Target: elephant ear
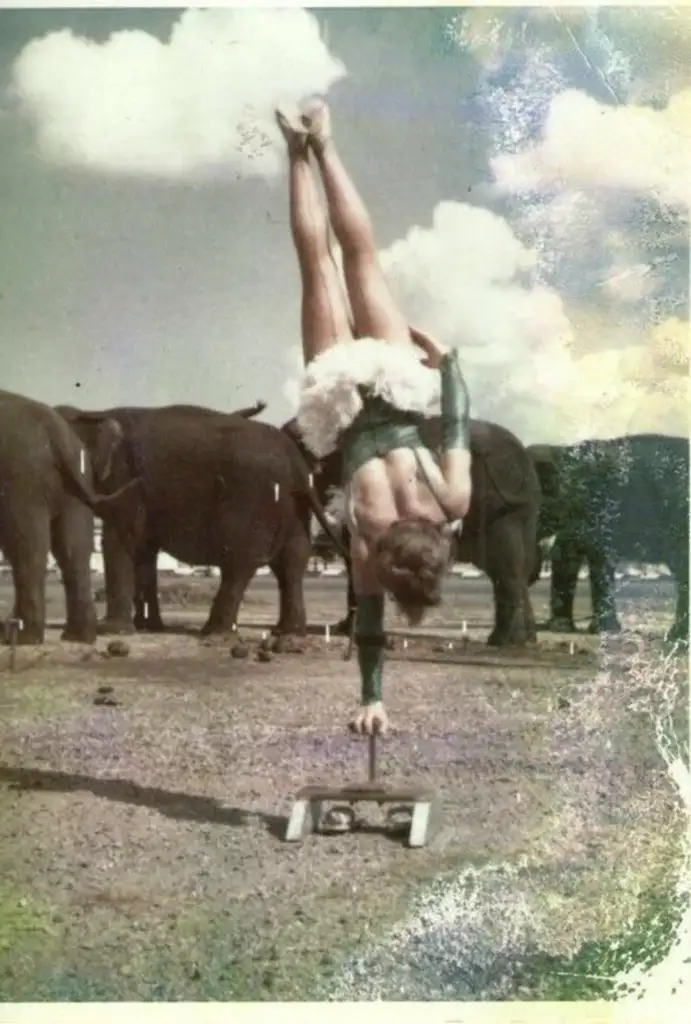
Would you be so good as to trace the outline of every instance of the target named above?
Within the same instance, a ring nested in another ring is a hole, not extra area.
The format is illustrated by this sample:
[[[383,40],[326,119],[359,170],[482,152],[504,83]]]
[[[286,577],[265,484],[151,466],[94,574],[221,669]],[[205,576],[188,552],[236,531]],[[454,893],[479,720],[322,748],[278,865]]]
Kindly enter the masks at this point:
[[[112,473],[114,457],[124,442],[124,431],[117,419],[104,413],[94,412],[85,412],[69,406],[57,406],[56,410],[70,425],[88,449],[95,478],[99,483],[105,482]]]
[[[556,494],[559,489],[558,477],[560,466],[560,453],[557,447],[545,444],[539,445],[529,445],[527,450],[535,466],[543,493],[549,495]]]
[[[557,462],[558,454],[555,446],[546,444],[536,444],[528,446],[528,450],[534,462],[538,465],[547,467],[556,466]]]

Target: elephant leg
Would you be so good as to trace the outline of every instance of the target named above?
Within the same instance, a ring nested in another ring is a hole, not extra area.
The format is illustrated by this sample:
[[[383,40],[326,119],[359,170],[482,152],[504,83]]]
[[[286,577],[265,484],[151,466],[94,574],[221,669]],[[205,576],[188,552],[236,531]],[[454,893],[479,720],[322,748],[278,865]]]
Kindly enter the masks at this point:
[[[583,553],[579,544],[557,537],[552,551],[550,595],[550,617],[546,625],[546,629],[557,632],[577,632],[573,616],[573,609],[579,570],[583,562]]]
[[[525,525],[521,517],[514,515],[504,517],[488,528],[486,535],[487,571],[493,585],[495,608],[495,624],[486,643],[491,646],[522,646],[535,639],[534,631],[528,632],[529,621],[526,609],[530,607],[528,580],[534,557],[534,536],[530,549],[526,551]]]
[[[157,568],[158,548],[154,547],[148,547],[137,560],[136,569],[136,588],[134,604],[134,625],[137,630],[153,632],[165,632],[165,627],[161,615],[159,600]]]
[[[527,643],[537,643],[537,626],[530,592],[530,588],[539,576],[543,563],[543,552],[537,541],[538,511],[532,511],[526,514],[523,529],[523,544],[525,577],[526,583],[523,602],[524,620],[524,630]]]
[[[47,571],[47,561],[50,548],[50,522],[47,509],[36,509],[22,505],[22,516],[11,515],[5,525],[4,533],[6,557],[11,567],[15,592],[14,616],[22,622],[18,635],[18,643],[24,645],[38,645],[43,643],[45,638],[45,591]]]
[[[688,549],[681,552],[675,557],[669,559],[668,564],[675,577],[677,586],[677,602],[674,622],[665,635],[665,641],[679,643],[682,648],[688,648],[689,640],[689,574]]]
[[[102,536],[102,550],[104,561],[106,600],[106,616],[98,624],[98,633],[130,634],[134,632],[133,619],[133,603],[135,592],[135,561],[133,552],[122,540],[118,532],[112,524],[104,521]]]
[[[269,565],[276,578],[279,590],[279,620],[273,631],[274,635],[295,635],[304,636],[307,631],[307,619],[304,598],[304,578],[311,552],[311,540],[302,523],[298,523],[294,533]]]
[[[614,597],[615,573],[614,561],[598,550],[589,559],[592,617],[587,631],[592,634],[598,634],[602,632],[621,633],[621,625],[617,615]]]
[[[530,577],[528,577],[528,581],[526,589],[526,594],[524,602],[524,628],[527,643],[537,643],[537,625],[530,595]]]
[[[66,604],[66,622],[61,638],[69,642],[91,644],[97,640],[97,620],[92,588],[90,558],[93,545],[93,516],[90,510],[74,499],[67,498],[62,513],[54,519],[51,526],[51,545],[54,556],[61,572]]]
[[[241,567],[222,567],[222,573],[220,585],[212,603],[208,618],[201,630],[201,636],[207,636],[212,634],[231,635],[237,625],[238,614],[245,592],[256,572],[256,564],[251,563]]]

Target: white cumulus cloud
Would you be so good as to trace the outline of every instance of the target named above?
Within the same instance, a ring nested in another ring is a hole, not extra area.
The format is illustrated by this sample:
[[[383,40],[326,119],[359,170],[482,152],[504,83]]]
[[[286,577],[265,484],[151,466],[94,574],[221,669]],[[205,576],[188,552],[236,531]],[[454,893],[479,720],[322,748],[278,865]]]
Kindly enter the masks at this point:
[[[286,380],[281,389],[282,395],[289,407],[291,417],[297,410],[300,391],[300,383],[304,367],[302,347],[297,345],[289,348],[285,354],[284,358],[287,374]]]
[[[688,322],[673,317],[628,341],[626,333],[600,310],[595,317],[579,309],[577,317],[570,317],[558,292],[530,280],[535,254],[521,244],[505,220],[488,210],[456,202],[442,202],[434,209],[431,227],[416,226],[380,254],[387,278],[410,323],[459,348],[471,395],[473,417],[497,422],[514,431],[524,443],[568,443],[583,439],[653,431],[688,436]],[[302,368],[302,351],[296,347],[287,356],[287,379],[283,392],[292,409],[296,409]]]
[[[187,10],[180,16],[166,43],[142,31],[119,31],[101,44],[75,35],[66,29],[27,43],[13,65],[11,88],[25,115],[33,122],[38,150],[46,160],[103,172],[180,180],[223,169],[239,175],[273,176],[282,167],[283,147],[272,114],[277,103],[296,101],[313,92],[324,92],[347,73],[344,65],[331,54],[320,35],[318,23],[309,11],[298,8],[240,8],[234,9]]]
[[[505,220],[488,211],[460,203],[444,201],[435,208],[431,228],[415,227],[381,255],[390,284],[410,321],[460,349],[471,393],[474,417],[493,420],[513,430],[525,443],[569,441],[651,430],[687,434],[688,323],[674,318],[655,328],[651,335],[622,345],[618,329],[608,339],[606,318],[598,323],[597,351],[592,351],[593,338],[583,337],[571,320],[557,291],[531,282],[529,272],[535,254],[520,243]]]
[[[624,303],[637,303],[649,295],[655,283],[651,278],[652,265],[643,263],[628,265],[613,265],[601,285],[604,292],[612,298]]]
[[[502,154],[492,159],[491,164],[497,186],[508,192],[551,190],[555,188],[607,188],[653,193],[664,203],[686,205],[691,194],[691,90],[685,90],[672,97],[663,110],[634,105],[616,106],[603,104],[579,90],[564,90],[552,100],[540,142],[515,154]]]

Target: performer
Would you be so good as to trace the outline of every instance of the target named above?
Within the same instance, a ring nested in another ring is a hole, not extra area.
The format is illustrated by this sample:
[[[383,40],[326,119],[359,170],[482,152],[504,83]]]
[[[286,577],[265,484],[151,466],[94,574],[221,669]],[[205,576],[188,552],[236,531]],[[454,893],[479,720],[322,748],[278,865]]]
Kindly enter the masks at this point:
[[[288,146],[291,231],[298,257],[302,283],[301,323],[305,369],[297,419],[305,443],[319,459],[339,447],[342,454],[356,606],[356,643],[362,683],[361,705],[349,726],[356,732],[385,732],[388,724],[380,690],[384,651],[384,592],[390,593],[411,624],[419,624],[426,610],[441,603],[441,583],[452,562],[452,520],[462,520],[470,505],[469,397],[456,353],[409,325],[393,299],[379,262],[368,211],[340,158],[331,135],[329,109],[324,101],[316,98],[301,108],[276,110],[276,119]],[[442,441],[438,459],[423,443],[420,432],[421,419],[438,413],[441,407]],[[340,245],[347,298],[329,244],[330,226]],[[328,207],[328,219],[310,165],[310,150],[316,158]]]

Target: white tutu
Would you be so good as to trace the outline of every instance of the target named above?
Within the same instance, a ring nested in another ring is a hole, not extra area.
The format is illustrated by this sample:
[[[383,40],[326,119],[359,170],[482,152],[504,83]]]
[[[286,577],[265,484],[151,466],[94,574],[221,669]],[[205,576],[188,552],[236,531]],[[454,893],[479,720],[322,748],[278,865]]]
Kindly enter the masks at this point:
[[[315,358],[306,368],[301,387],[297,420],[298,427],[306,445],[319,459],[336,449],[340,434],[351,425],[363,406],[358,386],[369,385],[373,393],[401,411],[418,413],[427,418],[440,414],[440,374],[421,364],[421,356],[413,345],[394,344],[371,338],[364,338],[339,342]]]

